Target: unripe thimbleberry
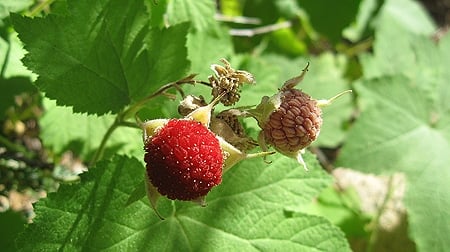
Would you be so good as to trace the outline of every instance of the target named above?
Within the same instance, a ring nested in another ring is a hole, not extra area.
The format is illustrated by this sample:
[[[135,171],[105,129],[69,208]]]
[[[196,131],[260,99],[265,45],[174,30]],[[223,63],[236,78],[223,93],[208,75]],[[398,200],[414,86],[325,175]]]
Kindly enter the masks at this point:
[[[308,146],[318,137],[322,123],[321,113],[321,109],[317,106],[317,102],[308,95],[300,90],[294,89],[288,89],[282,93],[281,102],[279,108],[271,113],[263,128],[264,138],[267,143],[275,147],[279,152],[289,154],[287,155],[294,154]]]
[[[307,94],[300,90],[294,88],[297,84],[303,80],[305,74],[308,69],[308,64],[301,75],[286,81],[278,93],[270,97],[263,97],[262,102],[254,109],[249,111],[257,120],[259,125],[262,129],[259,136],[259,142],[263,149],[267,151],[267,145],[271,145],[279,152],[287,156],[294,158],[307,169],[305,164],[301,155],[306,147],[316,140],[320,132],[322,121],[322,112],[320,107],[328,105],[335,99],[345,93],[350,92],[350,90],[341,93],[327,100],[317,100],[313,99]]]

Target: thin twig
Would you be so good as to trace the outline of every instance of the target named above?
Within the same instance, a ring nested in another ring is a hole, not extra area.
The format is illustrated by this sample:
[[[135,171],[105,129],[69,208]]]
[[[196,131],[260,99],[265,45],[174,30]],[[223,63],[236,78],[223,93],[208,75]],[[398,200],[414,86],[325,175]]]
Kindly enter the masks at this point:
[[[362,53],[360,52],[365,52],[373,46],[373,38],[369,38],[353,46],[343,50],[343,54],[344,52],[347,56],[348,57],[353,57],[356,55],[358,55]]]
[[[219,21],[225,22],[229,22],[239,24],[253,24],[257,25],[261,23],[261,21],[259,18],[240,16],[228,16],[221,14],[215,14],[215,19]]]
[[[8,39],[8,43],[6,51],[4,58],[4,59],[0,72],[0,76],[3,77],[4,75],[9,62],[9,58],[11,49],[11,42],[9,38]]]
[[[328,159],[327,157],[320,148],[316,147],[310,147],[311,152],[315,154],[317,157],[319,162],[325,169],[331,175],[334,168],[332,164]]]
[[[267,33],[274,31],[283,29],[291,27],[292,23],[290,21],[286,21],[284,22],[278,23],[251,29],[231,29],[229,32],[230,35],[235,36],[251,37],[257,35]]]
[[[130,113],[132,113],[148,102],[150,100],[160,95],[164,94],[164,92],[171,88],[175,87],[176,89],[178,85],[187,84],[193,84],[191,85],[200,84],[201,84],[209,86],[212,85],[208,82],[196,80],[192,79],[196,76],[196,74],[192,74],[180,80],[174,82],[168,83],[162,86],[157,90],[137,103],[127,109],[123,112],[122,121],[128,117]]]

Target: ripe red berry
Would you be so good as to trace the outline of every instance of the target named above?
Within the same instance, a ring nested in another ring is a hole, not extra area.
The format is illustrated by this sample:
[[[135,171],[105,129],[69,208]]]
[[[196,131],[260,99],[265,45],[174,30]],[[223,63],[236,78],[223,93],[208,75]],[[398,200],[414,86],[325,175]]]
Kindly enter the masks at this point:
[[[146,139],[145,146],[145,159],[148,177],[153,186],[157,188],[158,192],[162,195],[166,195],[169,199],[188,200],[192,200],[204,196],[215,186],[221,183],[224,160],[221,147],[218,138],[206,126],[199,122],[189,119],[170,119],[161,128],[157,129],[154,135]]]

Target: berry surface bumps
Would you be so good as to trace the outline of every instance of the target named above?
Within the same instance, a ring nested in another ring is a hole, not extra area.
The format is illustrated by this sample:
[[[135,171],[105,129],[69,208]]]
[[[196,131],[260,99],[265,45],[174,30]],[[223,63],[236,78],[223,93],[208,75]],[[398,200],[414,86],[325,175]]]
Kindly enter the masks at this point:
[[[296,89],[289,89],[282,92],[281,102],[280,107],[271,114],[268,121],[265,125],[263,130],[266,142],[274,146],[275,148],[284,153],[295,153],[311,144],[316,139],[319,134],[322,123],[321,110],[317,105],[315,100],[305,93]]]
[[[201,123],[190,119],[171,119],[160,129],[152,136],[145,140],[145,161],[147,165],[147,173],[151,183],[156,187],[159,193],[166,196],[171,199],[186,200],[192,200],[204,196],[215,186],[221,183],[222,177],[222,170],[224,159],[219,141],[213,133]]]

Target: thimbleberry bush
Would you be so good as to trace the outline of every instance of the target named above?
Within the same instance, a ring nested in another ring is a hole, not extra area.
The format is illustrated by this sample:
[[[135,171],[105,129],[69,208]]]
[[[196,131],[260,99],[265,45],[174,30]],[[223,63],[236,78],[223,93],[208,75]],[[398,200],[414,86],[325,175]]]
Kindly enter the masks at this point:
[[[376,250],[384,246],[382,214],[390,204],[377,204],[376,213],[368,214],[352,189],[342,187],[333,169],[339,166],[375,174],[404,173],[406,186],[403,199],[408,226],[403,238],[410,241],[398,248],[422,251],[443,251],[450,246],[448,209],[449,149],[448,67],[450,39],[444,32],[433,34],[436,28],[421,7],[410,1],[382,1],[374,7],[365,0],[349,3],[289,1],[193,1],[177,0],[143,1],[101,0],[19,1],[0,3],[0,23],[1,110],[6,116],[0,117],[5,128],[36,110],[31,108],[18,116],[17,104],[27,104],[22,93],[35,92],[40,106],[35,118],[42,158],[47,169],[62,170],[68,153],[81,164],[83,172],[69,181],[58,178],[56,187],[33,205],[35,217],[27,224],[8,222],[0,212],[0,226],[15,226],[0,238],[0,242],[6,251],[106,250],[111,251],[325,251]],[[9,157],[22,166],[33,164],[22,151],[30,147],[29,134],[22,134],[25,148],[10,136],[0,137],[0,165],[5,174],[15,168]],[[385,203],[389,202],[396,185],[387,188]],[[15,185],[2,176],[0,184]],[[405,13],[400,16],[394,15],[399,8]]]

